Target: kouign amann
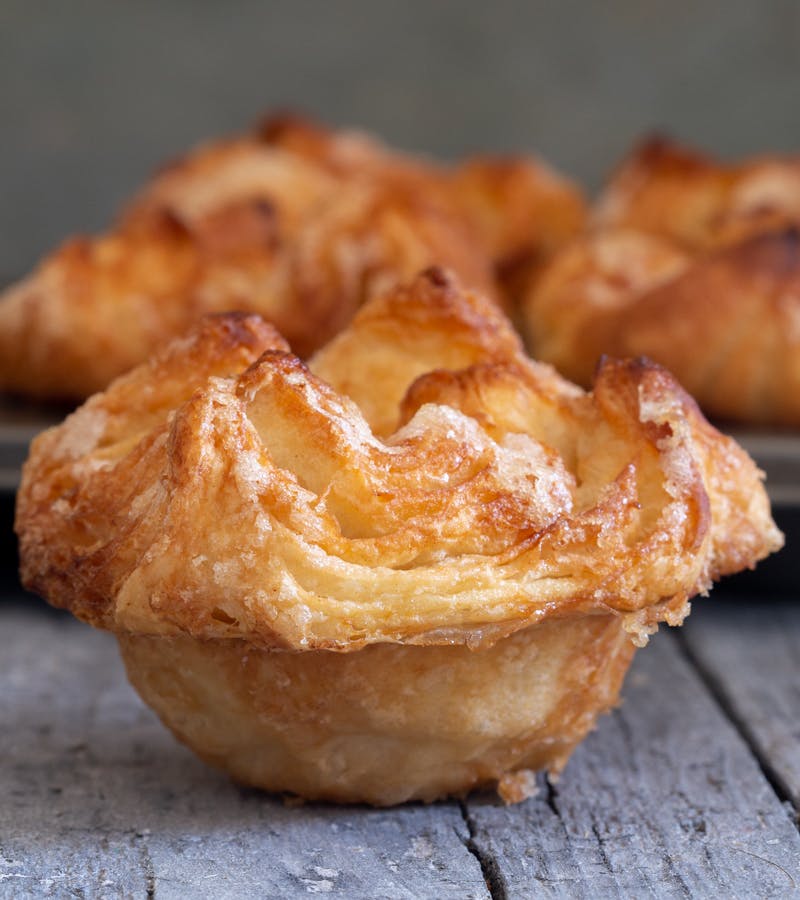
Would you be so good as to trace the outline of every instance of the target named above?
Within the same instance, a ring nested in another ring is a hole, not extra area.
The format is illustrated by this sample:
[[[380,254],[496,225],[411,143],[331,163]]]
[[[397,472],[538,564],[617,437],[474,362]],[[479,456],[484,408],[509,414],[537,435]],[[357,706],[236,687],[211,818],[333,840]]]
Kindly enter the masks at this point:
[[[177,737],[241,782],[308,798],[384,805],[461,793],[495,783],[506,800],[521,800],[532,787],[531,769],[558,772],[601,712],[613,705],[634,651],[663,620],[677,626],[689,612],[689,599],[720,576],[752,565],[782,544],[757,469],[742,449],[707,423],[692,400],[665,370],[644,360],[603,361],[588,394],[525,355],[515,333],[497,306],[437,268],[369,300],[345,329],[305,365],[258,316],[214,315],[90,400],[63,423],[34,440],[16,511],[24,582],[55,605],[116,634],[131,681]]]
[[[562,248],[529,291],[523,309],[531,351],[580,384],[588,385],[600,354],[645,355],[667,366],[709,415],[722,419],[752,424],[800,426],[800,158],[764,157],[728,166],[659,138],[645,143],[618,170],[596,204],[591,229]]]

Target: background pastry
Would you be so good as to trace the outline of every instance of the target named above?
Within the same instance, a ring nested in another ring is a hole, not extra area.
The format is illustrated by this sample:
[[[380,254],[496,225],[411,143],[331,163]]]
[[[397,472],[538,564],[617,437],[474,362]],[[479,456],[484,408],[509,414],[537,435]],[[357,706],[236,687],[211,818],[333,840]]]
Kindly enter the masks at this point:
[[[662,136],[655,136],[642,142],[616,170],[595,204],[591,220],[597,227],[626,226],[671,238],[686,247],[699,251],[730,241],[800,222],[800,156],[765,155],[734,163],[727,163]]]
[[[740,422],[800,426],[800,159],[767,157],[727,166],[659,139],[644,144],[622,165],[600,197],[593,215],[594,228],[564,247],[530,291],[525,304],[526,329],[533,354],[556,365],[564,374],[586,385],[601,354],[628,355],[644,354],[668,367],[711,416]]]
[[[269,326],[243,315],[208,318],[154,359],[120,379],[34,443],[19,496],[17,521],[25,584],[90,623],[116,632],[133,683],[174,732],[205,758],[245,782],[310,797],[384,804],[437,797],[496,781],[507,800],[523,798],[526,769],[559,769],[600,712],[613,704],[633,651],[662,620],[677,625],[689,611],[689,598],[719,576],[751,565],[781,544],[756,467],[736,444],[713,429],[666,371],[647,363],[608,361],[589,395],[527,358],[499,308],[437,269],[368,302],[338,338],[305,366]],[[413,350],[424,334],[424,373]],[[377,363],[388,353],[394,364],[388,372]]]
[[[298,355],[305,357],[339,331],[365,299],[435,263],[453,269],[470,285],[505,303],[514,302],[532,270],[564,237],[580,228],[585,210],[578,190],[536,160],[472,160],[461,166],[444,167],[392,151],[356,132],[333,132],[290,115],[271,119],[248,135],[203,146],[165,168],[133,200],[113,229],[101,237],[71,239],[0,299],[0,390],[38,397],[81,398],[106,386],[112,378],[142,361],[162,341],[180,333],[201,314],[229,310],[255,311],[276,325]]]

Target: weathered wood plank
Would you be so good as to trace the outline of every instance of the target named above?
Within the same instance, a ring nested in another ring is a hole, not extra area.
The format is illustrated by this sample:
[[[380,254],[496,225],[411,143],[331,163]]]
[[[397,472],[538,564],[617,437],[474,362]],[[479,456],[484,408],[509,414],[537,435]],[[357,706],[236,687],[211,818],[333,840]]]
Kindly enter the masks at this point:
[[[692,616],[684,635],[686,645],[713,689],[722,699],[781,792],[800,810],[800,601],[753,604],[735,600],[721,605],[707,606]]]
[[[167,733],[128,687],[112,639],[66,618],[39,609],[0,605],[0,897],[48,896],[194,898],[291,897],[323,892],[357,898],[485,897],[487,892],[478,861],[467,849],[468,833],[458,804],[414,805],[386,811],[313,805],[293,808],[257,792],[240,789],[196,760]]]
[[[489,868],[497,872],[495,896],[592,898],[601,897],[781,897],[796,893],[800,884],[800,838],[792,821],[759,769],[754,758],[682,654],[673,635],[661,633],[638,655],[625,686],[623,706],[601,721],[598,729],[574,755],[555,792],[543,782],[541,795],[517,807],[505,808],[489,797],[469,800],[467,806],[473,841]]]
[[[789,895],[800,882],[800,838],[748,751],[667,635],[659,636],[638,660],[626,687],[626,702],[575,755],[556,793],[507,809],[491,798],[475,798],[467,803],[469,831],[454,804],[380,811],[313,806],[292,809],[255,792],[240,790],[209,770],[171,740],[125,684],[112,641],[67,619],[8,605],[0,610],[0,754],[0,896],[69,896],[79,887],[85,896],[294,896],[323,892],[355,897],[486,896],[475,853],[481,857],[496,896],[654,896]]]

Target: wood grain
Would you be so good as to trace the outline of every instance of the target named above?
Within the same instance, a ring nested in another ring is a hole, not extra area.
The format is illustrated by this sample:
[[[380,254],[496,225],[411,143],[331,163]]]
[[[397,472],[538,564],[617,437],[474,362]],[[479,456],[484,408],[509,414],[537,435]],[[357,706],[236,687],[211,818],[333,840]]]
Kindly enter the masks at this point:
[[[291,897],[322,893],[358,898],[480,898],[488,895],[478,862],[467,847],[468,831],[457,803],[383,810],[312,805],[292,807],[257,792],[241,789],[199,762],[173,739],[127,686],[113,639],[62,616],[6,605],[0,608],[0,809],[0,897],[46,896],[196,898]]]
[[[540,795],[517,807],[504,807],[488,796],[468,801],[467,812],[474,843],[498,877],[494,892],[496,897],[656,897],[660,898],[781,897],[794,893],[800,885],[800,836],[748,749],[683,656],[672,634],[662,633],[638,655],[624,688],[624,704],[601,722],[597,731],[577,750],[555,790],[543,780]]]
[[[800,605],[795,601],[753,604],[739,600],[714,609],[702,609],[692,616],[683,636],[690,654],[715,694],[746,737],[781,794],[791,801],[796,810],[800,808]]]
[[[278,799],[236,787],[178,746],[127,687],[112,639],[31,602],[24,606],[4,598],[0,615],[0,897],[296,897],[318,892],[355,898],[476,897],[783,897],[797,894],[800,883],[800,837],[794,823],[742,739],[671,634],[660,634],[638,657],[625,688],[625,701],[578,750],[556,789],[540,778],[540,796],[508,808],[491,796],[475,796],[463,802],[380,810],[314,805],[288,807]],[[719,649],[703,658],[732,656],[745,684],[763,677],[768,691],[775,662],[760,656],[753,664],[729,633],[749,621],[751,637],[762,629],[765,616],[710,604],[689,639]],[[788,610],[770,630],[786,632],[787,650],[800,631],[800,620]],[[793,659],[776,651],[779,667]]]

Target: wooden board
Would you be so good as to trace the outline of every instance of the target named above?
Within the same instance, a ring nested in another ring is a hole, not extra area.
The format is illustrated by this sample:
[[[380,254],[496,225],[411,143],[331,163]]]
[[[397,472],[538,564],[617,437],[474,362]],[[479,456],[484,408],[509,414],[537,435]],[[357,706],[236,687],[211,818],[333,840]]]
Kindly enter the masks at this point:
[[[683,636],[690,654],[714,693],[745,736],[780,794],[800,810],[800,609],[796,601],[781,603],[746,604],[739,602],[715,609],[705,606],[692,615]]]
[[[392,811],[313,805],[293,807],[255,791],[241,789],[200,762],[168,734],[127,685],[113,639],[67,618],[6,606],[0,609],[0,759],[0,897],[54,896],[192,898],[290,897],[330,893],[360,898],[482,898],[488,895],[477,859],[467,848],[468,832],[458,804],[410,805]]]
[[[714,702],[680,652],[672,634],[661,633],[638,655],[624,688],[625,701],[576,752],[555,790],[543,780],[540,796],[518,807],[505,808],[489,796],[467,803],[473,839],[499,876],[495,896],[587,898],[610,897],[662,898],[783,897],[800,887],[800,840],[796,828],[742,740]]]
[[[661,634],[638,657],[625,689],[626,701],[577,752],[555,791],[543,778],[541,795],[517,806],[505,807],[492,796],[471,797],[462,804],[411,805],[389,810],[313,805],[292,807],[258,792],[240,789],[202,764],[173,740],[127,686],[112,638],[37,605],[0,604],[0,866],[0,897],[61,896],[175,898],[297,897],[320,892],[351,898],[480,897],[786,897],[800,885],[800,835],[735,728],[729,722],[670,634]]]

